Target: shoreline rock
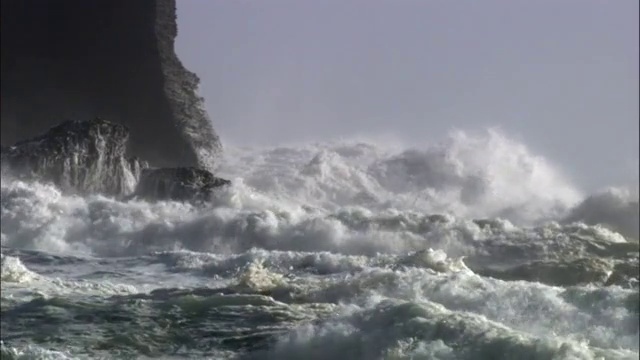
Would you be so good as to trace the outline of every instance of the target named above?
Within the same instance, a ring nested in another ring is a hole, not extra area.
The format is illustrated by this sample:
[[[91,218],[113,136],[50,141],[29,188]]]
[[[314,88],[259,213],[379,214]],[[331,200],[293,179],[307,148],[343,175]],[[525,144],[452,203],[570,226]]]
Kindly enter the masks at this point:
[[[50,129],[45,133],[30,139],[20,141],[12,146],[4,148],[2,152],[2,165],[14,176],[21,179],[44,181],[51,181],[64,191],[83,194],[98,193],[107,195],[120,196],[132,193],[142,170],[148,166],[145,162],[135,158],[129,158],[125,156],[129,134],[128,128],[122,125],[113,123],[100,118],[89,121],[66,121]]]
[[[230,181],[216,177],[208,170],[194,167],[150,168],[148,162],[135,157],[126,157],[129,129],[125,126],[99,118],[88,121],[66,121],[50,129],[45,133],[30,139],[20,141],[9,147],[3,147],[1,155],[3,173],[7,172],[20,179],[39,181],[51,181],[63,191],[85,195],[95,193],[112,196],[126,200],[133,198],[148,200],[207,201],[215,188],[230,184]]]

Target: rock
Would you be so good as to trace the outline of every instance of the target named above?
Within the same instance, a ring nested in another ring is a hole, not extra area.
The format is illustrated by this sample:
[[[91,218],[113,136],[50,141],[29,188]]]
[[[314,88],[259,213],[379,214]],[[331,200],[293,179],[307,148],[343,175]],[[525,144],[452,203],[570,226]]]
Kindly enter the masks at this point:
[[[179,168],[169,168],[147,169],[143,170],[135,192],[133,196],[141,199],[152,200],[197,201],[199,200],[207,201],[214,190],[222,186],[230,184],[231,181],[216,177],[210,172],[206,170],[190,167],[181,167]]]
[[[203,106],[203,101],[196,93],[199,81],[198,77],[184,68],[175,53],[174,44],[177,33],[175,0],[1,0],[1,38],[1,104],[0,143],[4,146],[41,134],[57,124],[57,119],[88,119],[98,115],[128,127],[131,132],[129,147],[132,153],[146,160],[155,167],[192,166],[212,170],[222,150],[220,141]]]
[[[8,171],[11,175],[28,180],[51,181],[63,190],[84,194],[95,193],[116,196],[131,194],[142,171],[148,165],[137,158],[129,159],[125,155],[129,130],[124,126],[98,118],[90,121],[66,121],[52,128],[44,134],[28,140],[18,142],[13,146],[3,149],[2,156],[3,171]]]

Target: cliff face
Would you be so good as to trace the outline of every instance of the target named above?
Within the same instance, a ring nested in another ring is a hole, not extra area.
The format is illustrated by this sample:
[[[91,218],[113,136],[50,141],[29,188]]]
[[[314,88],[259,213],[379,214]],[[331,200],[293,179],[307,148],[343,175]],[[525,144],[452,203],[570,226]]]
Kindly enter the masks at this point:
[[[203,108],[202,99],[195,94],[199,79],[184,68],[174,52],[174,41],[177,34],[175,0],[1,0],[1,103],[1,144],[6,146],[41,133],[66,119],[86,119],[101,116],[125,125],[130,129],[129,155],[143,158],[155,166],[196,166],[211,170],[222,149],[220,142]]]

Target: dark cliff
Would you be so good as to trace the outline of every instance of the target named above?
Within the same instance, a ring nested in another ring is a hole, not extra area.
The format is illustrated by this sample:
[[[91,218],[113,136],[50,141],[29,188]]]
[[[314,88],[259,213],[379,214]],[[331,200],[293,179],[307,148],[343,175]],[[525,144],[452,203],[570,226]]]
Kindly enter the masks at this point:
[[[221,150],[220,142],[203,107],[202,100],[195,93],[199,81],[197,76],[184,68],[174,52],[174,41],[177,34],[175,0],[1,0],[1,144],[6,146],[41,133],[66,119],[82,119],[102,116],[123,124],[130,129],[129,154],[145,159],[155,166],[196,166],[211,170]]]

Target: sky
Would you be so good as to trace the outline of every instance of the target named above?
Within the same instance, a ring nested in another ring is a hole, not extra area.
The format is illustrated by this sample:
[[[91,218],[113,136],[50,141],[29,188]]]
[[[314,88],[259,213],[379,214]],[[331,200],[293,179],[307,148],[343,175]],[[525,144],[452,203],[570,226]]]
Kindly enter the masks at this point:
[[[637,181],[639,142],[639,0],[300,0],[178,0],[178,34],[176,50],[184,65],[201,78],[200,91],[215,127],[226,145],[264,145],[365,136],[390,136],[414,144],[437,141],[453,130],[479,130],[494,126],[526,144],[533,152],[549,159],[585,190]]]

